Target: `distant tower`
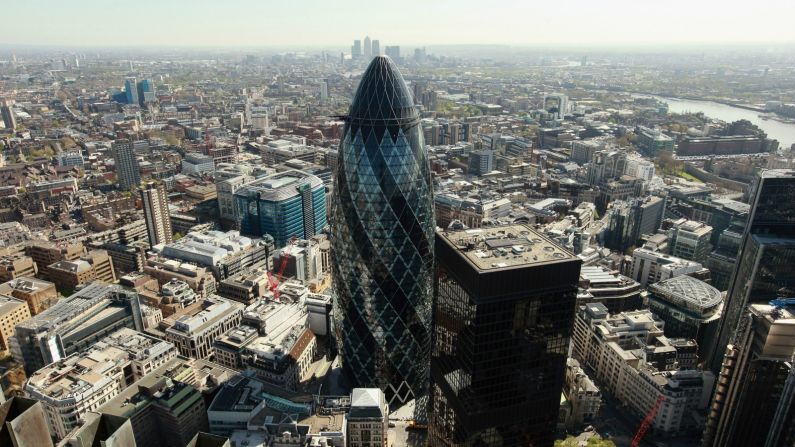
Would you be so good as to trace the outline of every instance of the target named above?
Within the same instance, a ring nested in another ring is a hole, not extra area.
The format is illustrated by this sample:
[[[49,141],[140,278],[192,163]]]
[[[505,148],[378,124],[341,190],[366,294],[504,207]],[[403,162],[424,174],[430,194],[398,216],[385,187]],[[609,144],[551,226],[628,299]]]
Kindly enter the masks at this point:
[[[366,36],[364,40],[364,46],[363,50],[364,54],[364,57],[369,60],[373,56],[371,40],[369,36]]]
[[[372,43],[372,57],[376,57],[381,55],[380,50],[380,41],[378,40],[373,40]]]
[[[125,80],[125,89],[127,104],[134,104],[138,105],[139,103],[138,86],[135,77],[127,77]]]
[[[334,284],[336,330],[344,367],[357,386],[382,388],[389,402],[396,403],[424,395],[427,389],[429,351],[430,347],[434,236],[434,223],[431,172],[418,115],[409,90],[394,63],[387,56],[373,58],[361,79],[347,117],[340,145],[333,200],[331,249]]]
[[[113,142],[112,147],[112,152],[115,163],[115,168],[119,187],[124,190],[130,190],[140,184],[141,181],[138,162],[134,150],[132,141],[127,140],[118,140]]]
[[[161,183],[149,182],[144,185],[140,191],[144,212],[148,236],[151,247],[163,243],[169,243],[173,241],[172,229],[168,204],[168,200],[164,185]]]
[[[358,40],[354,40],[354,44],[353,44],[351,52],[352,58],[353,59],[355,60],[361,58],[362,54],[362,51],[361,40],[356,39]]]
[[[322,79],[320,83],[320,100],[321,104],[326,104],[328,100],[328,82],[326,79]]]
[[[13,110],[12,106],[14,102],[13,100],[5,100],[0,103],[0,113],[2,117],[3,122],[6,129],[10,129],[13,131],[16,127],[16,119]]]

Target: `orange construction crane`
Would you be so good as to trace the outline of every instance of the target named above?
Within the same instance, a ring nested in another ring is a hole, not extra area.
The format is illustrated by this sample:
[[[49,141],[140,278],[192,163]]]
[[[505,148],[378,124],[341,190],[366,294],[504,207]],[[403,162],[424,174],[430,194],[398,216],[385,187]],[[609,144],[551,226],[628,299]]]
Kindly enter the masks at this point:
[[[273,292],[275,301],[280,301],[280,294],[278,288],[279,283],[282,281],[284,274],[290,255],[289,250],[296,241],[296,237],[294,235],[288,242],[286,246],[281,251],[281,258],[278,272],[275,276],[268,272],[268,279],[271,291]]]
[[[645,435],[648,429],[651,425],[660,407],[666,398],[661,394],[654,405],[645,417],[638,429],[636,434],[631,443],[631,447],[638,447],[642,439]]]

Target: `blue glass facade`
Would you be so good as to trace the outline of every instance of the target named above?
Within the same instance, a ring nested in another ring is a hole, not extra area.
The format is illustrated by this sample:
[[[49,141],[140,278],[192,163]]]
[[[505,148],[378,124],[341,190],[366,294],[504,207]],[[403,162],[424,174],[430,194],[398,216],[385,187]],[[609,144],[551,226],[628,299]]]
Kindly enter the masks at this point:
[[[284,246],[293,237],[305,239],[323,231],[327,225],[325,189],[321,180],[314,176],[298,171],[290,171],[263,178],[242,187],[235,192],[241,234],[256,236],[271,235],[278,247]]]
[[[402,77],[390,58],[375,57],[362,77],[348,116],[341,143],[333,198],[331,247],[335,295],[335,329],[344,366],[359,387],[381,387],[390,402],[401,402],[427,392],[430,347],[434,232],[431,174],[418,118],[411,95]]]

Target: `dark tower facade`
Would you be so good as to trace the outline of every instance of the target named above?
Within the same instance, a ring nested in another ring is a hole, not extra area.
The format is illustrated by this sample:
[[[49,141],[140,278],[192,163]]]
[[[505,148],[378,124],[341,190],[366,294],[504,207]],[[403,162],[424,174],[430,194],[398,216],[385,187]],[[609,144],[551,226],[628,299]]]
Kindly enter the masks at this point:
[[[480,229],[436,233],[436,270],[431,369],[429,442],[431,446],[553,446],[568,349],[573,323],[581,261],[524,224]]]
[[[434,244],[434,223],[430,169],[417,114],[410,92],[393,62],[387,57],[379,56],[374,58],[363,75],[351,106],[341,141],[333,199],[331,247],[335,297],[335,330],[345,369],[359,387],[381,387],[390,403],[401,402],[424,393],[427,386],[430,340]]]
[[[751,210],[733,273],[731,277],[717,337],[709,353],[708,366],[715,374],[720,371],[726,347],[731,341],[740,320],[749,304],[765,304],[776,298],[795,296],[795,248],[795,209],[792,205],[795,201],[795,170],[763,170],[758,173],[751,191],[750,204]]]

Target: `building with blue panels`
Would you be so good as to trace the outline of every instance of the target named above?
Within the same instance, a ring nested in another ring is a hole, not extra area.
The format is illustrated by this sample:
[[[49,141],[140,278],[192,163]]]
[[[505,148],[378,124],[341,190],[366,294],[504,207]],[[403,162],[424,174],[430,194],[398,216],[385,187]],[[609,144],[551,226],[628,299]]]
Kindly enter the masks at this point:
[[[238,206],[236,219],[239,223],[242,234],[260,237],[267,234],[273,237],[277,247],[282,247],[293,237],[300,239],[306,239],[323,231],[327,225],[325,188],[321,179],[313,175],[301,171],[291,170],[264,177],[241,187],[235,191],[234,196]]]

